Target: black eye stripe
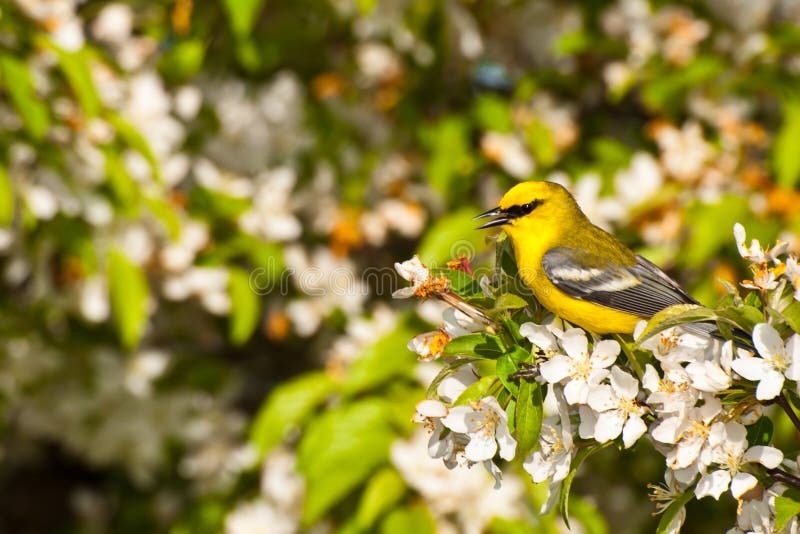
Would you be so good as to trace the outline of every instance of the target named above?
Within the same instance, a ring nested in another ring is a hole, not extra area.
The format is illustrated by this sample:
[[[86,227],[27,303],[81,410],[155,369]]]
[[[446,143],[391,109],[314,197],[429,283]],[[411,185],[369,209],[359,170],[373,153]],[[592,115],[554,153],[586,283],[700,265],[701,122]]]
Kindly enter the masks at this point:
[[[507,216],[512,219],[524,216],[532,212],[535,208],[541,204],[542,200],[535,200],[525,204],[519,205],[515,205],[511,206],[505,210]]]

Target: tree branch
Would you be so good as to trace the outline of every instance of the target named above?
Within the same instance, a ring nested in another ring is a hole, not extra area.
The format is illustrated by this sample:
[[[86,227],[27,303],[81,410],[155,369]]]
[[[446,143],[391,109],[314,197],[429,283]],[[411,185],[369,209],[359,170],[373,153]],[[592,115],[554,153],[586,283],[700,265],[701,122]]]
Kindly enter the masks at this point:
[[[797,430],[800,431],[800,420],[783,392],[781,392],[777,398],[776,396],[775,403],[781,407],[790,419],[794,425]]]
[[[800,489],[800,477],[793,475],[780,469],[774,468],[772,469],[767,469],[767,473],[776,481],[781,482],[794,487]]]

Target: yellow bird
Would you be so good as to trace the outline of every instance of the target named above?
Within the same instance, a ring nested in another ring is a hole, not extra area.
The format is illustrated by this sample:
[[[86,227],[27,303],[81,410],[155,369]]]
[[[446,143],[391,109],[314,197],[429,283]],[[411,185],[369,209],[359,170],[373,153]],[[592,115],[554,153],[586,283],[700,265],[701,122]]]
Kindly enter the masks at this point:
[[[542,305],[562,319],[596,334],[632,333],[636,324],[643,319],[648,319],[661,310],[674,304],[699,304],[657,266],[633,252],[616,238],[590,222],[569,192],[559,184],[548,182],[525,182],[517,185],[506,193],[497,207],[480,214],[475,218],[497,217],[478,228],[501,226],[511,240],[521,278]],[[698,325],[700,330],[708,332],[713,325]]]

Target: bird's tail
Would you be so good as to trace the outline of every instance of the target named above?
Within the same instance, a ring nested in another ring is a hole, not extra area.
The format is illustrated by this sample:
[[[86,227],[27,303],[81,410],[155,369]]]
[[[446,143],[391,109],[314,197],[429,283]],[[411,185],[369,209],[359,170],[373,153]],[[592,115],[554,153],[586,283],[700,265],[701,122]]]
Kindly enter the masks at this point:
[[[711,322],[698,322],[681,325],[685,330],[692,334],[710,336],[721,341],[728,341],[728,338],[724,337],[715,323]],[[752,343],[750,336],[744,331],[735,327],[732,331],[734,344],[739,348],[751,351],[756,351]]]

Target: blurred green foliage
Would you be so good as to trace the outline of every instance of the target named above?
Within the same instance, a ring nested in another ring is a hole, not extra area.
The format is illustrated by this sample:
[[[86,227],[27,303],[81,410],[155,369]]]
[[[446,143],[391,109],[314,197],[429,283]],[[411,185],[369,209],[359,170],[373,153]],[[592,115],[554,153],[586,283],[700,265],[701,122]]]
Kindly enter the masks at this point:
[[[578,2],[370,0],[88,2],[21,0],[0,5],[0,311],[0,409],[2,413],[2,493],[19,495],[0,505],[0,531],[241,532],[248,502],[277,517],[273,526],[352,532],[432,532],[437,524],[493,532],[559,532],[555,518],[535,516],[545,497],[515,465],[507,476],[525,487],[514,496],[514,517],[455,517],[400,468],[390,452],[415,432],[408,420],[429,379],[405,344],[431,321],[431,313],[388,302],[397,280],[382,276],[368,288],[352,283],[371,268],[386,269],[416,252],[436,265],[466,254],[475,270],[492,266],[491,248],[471,220],[520,179],[553,179],[568,183],[591,218],[670,271],[707,305],[722,297],[717,277],[735,283],[746,274],[732,245],[731,225],[738,220],[763,241],[797,240],[800,116],[796,92],[800,33],[792,10],[777,1],[752,12],[728,2]],[[577,477],[568,509],[587,532],[649,532],[655,527],[642,487],[662,467],[635,451]],[[305,487],[295,502],[276,503],[258,480],[276,451],[286,451]],[[592,503],[581,481],[610,488]],[[706,525],[726,527],[731,516],[711,510]],[[478,493],[460,504],[468,510],[489,493]],[[517,407],[519,420],[542,416]],[[640,466],[632,480],[620,465]],[[34,496],[38,509],[18,504]]]

